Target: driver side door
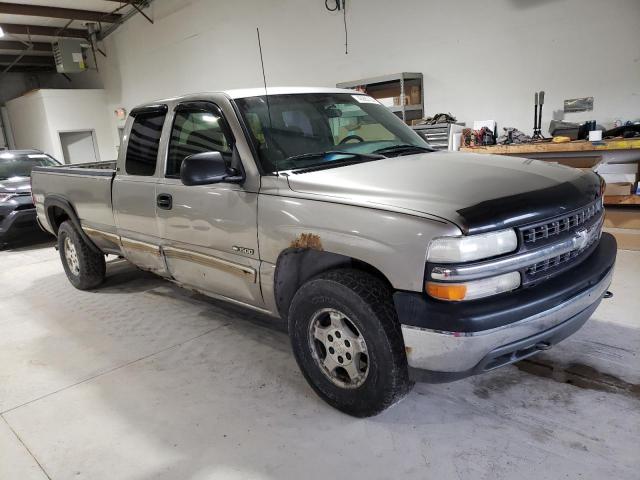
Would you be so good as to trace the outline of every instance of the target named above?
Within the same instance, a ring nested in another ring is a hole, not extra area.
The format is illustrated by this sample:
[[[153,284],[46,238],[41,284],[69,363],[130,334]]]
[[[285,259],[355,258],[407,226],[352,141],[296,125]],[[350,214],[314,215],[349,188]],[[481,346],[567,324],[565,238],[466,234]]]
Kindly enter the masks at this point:
[[[180,166],[187,156],[202,152],[219,151],[228,162],[232,162],[235,140],[222,111],[215,103],[199,101],[179,103],[174,111],[170,136],[167,147],[165,169],[157,185],[157,196],[159,200],[157,212],[158,224],[167,266],[172,277],[180,283],[214,296],[218,296],[259,307],[263,305],[258,279],[259,261],[257,238],[257,192],[247,190],[242,184],[225,182],[209,185],[185,186],[180,179]]]

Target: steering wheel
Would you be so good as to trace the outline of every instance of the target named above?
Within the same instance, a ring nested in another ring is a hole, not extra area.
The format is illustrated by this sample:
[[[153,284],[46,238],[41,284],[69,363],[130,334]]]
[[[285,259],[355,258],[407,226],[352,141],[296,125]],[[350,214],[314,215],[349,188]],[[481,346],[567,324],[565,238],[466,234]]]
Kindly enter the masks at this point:
[[[342,145],[352,140],[356,140],[359,142],[364,142],[365,140],[361,137],[357,135],[351,135],[347,136],[339,142],[339,145]]]

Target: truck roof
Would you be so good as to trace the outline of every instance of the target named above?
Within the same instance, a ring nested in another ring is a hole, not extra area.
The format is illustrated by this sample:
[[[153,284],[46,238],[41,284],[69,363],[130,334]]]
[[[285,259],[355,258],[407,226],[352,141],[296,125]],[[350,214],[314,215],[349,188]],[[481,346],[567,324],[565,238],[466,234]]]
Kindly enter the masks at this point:
[[[295,94],[318,93],[344,93],[351,94],[355,93],[354,90],[322,87],[268,87],[266,92],[270,95]],[[221,92],[226,94],[233,99],[259,96],[263,96],[265,93],[265,87],[260,87],[258,88],[239,89],[227,90]]]
[[[180,101],[184,99],[192,99],[199,96],[206,96],[214,94],[223,94],[233,99],[263,96],[265,93],[265,87],[255,87],[257,88],[233,89],[217,91],[203,92],[162,99],[152,102],[146,102],[135,107],[138,108],[165,102]],[[340,93],[352,94],[360,92],[348,89],[322,87],[268,87],[266,92],[270,95],[296,94],[317,93]]]
[[[35,154],[39,154],[43,153],[42,151],[34,149],[24,149],[20,150],[0,150],[0,153],[7,155],[18,155]]]

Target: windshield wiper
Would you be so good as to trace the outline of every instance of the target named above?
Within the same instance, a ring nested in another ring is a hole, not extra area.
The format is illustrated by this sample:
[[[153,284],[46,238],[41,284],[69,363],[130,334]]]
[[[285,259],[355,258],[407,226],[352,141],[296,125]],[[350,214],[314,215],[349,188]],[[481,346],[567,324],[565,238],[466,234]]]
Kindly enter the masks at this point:
[[[384,155],[340,151],[338,150],[330,150],[328,151],[311,153],[307,153],[298,155],[291,156],[285,159],[285,161],[294,161],[317,158],[321,158],[330,155],[342,155],[356,158],[366,160],[376,160],[386,158]],[[339,160],[333,160],[334,162]]]
[[[435,151],[435,149],[408,144],[400,144],[381,148],[373,151],[373,153],[377,154],[394,153],[401,153],[411,151],[431,152]]]

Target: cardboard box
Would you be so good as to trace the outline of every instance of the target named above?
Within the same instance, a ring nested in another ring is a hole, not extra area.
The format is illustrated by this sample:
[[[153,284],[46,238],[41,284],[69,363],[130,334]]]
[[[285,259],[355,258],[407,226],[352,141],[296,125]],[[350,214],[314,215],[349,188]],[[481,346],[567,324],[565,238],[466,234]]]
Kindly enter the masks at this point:
[[[605,191],[605,196],[631,195],[633,184],[628,182],[622,182],[620,183],[607,183]]]
[[[393,98],[394,104],[394,106],[400,106],[402,105],[402,101],[404,100],[404,104],[407,105],[409,104],[409,99],[406,95],[404,98],[400,96],[397,96]]]
[[[625,163],[621,164],[602,164],[597,167],[596,170],[599,174],[637,174],[639,166],[638,163]]]
[[[395,105],[394,101],[394,97],[383,97],[381,98],[377,98],[375,99],[383,105],[389,107],[391,107]]]
[[[605,212],[604,227],[623,229],[636,229],[640,230],[640,209],[634,207],[626,208],[618,207],[610,208],[606,207]]]
[[[400,95],[400,89],[399,84],[395,86],[370,86],[367,90],[367,94],[377,99],[382,98],[391,98]]]
[[[640,250],[640,230],[627,229],[611,228],[606,228],[603,230],[615,236],[618,245],[618,249],[629,250],[633,250],[637,251]]]
[[[421,96],[420,87],[416,85],[414,85],[409,87],[408,96],[409,101],[408,104],[413,105],[417,105],[421,104]]]
[[[394,96],[396,97],[387,97],[377,98],[378,102],[387,107],[400,106],[402,105],[402,97],[398,96]],[[408,97],[404,96],[404,102],[406,106],[408,103]]]
[[[635,183],[637,179],[636,176],[638,175],[635,173],[601,173],[599,170],[598,172],[607,183]]]

